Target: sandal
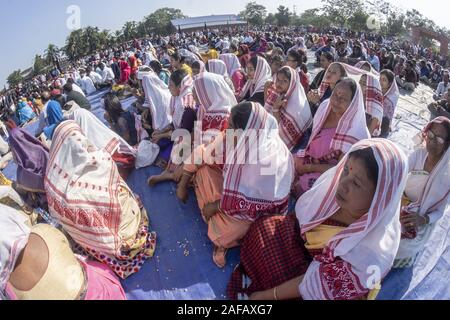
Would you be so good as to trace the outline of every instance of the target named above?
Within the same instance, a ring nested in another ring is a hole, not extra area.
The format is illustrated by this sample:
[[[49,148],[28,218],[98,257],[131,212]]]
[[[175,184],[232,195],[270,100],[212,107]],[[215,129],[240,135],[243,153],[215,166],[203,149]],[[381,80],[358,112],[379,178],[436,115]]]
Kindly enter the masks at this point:
[[[225,249],[215,246],[213,254],[213,260],[216,265],[220,268],[223,269],[226,265],[226,255],[228,251],[228,249]],[[218,251],[221,249],[223,249],[223,251]]]

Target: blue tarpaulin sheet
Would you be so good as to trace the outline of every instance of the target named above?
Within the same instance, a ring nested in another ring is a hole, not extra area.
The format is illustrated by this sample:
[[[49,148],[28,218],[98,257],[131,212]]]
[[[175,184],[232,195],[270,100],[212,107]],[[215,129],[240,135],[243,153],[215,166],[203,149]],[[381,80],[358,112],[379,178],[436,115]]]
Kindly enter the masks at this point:
[[[140,196],[148,213],[150,221],[150,230],[157,232],[157,247],[154,257],[148,260],[140,271],[122,282],[124,288],[128,298],[138,300],[195,300],[226,299],[226,287],[232,272],[239,261],[239,249],[232,250],[228,253],[227,266],[223,269],[219,269],[212,261],[213,246],[207,236],[207,225],[202,221],[193,190],[186,205],[182,203],[175,197],[176,186],[173,182],[163,183],[151,188],[146,184],[149,176],[160,173],[161,169],[154,167],[148,167],[136,170],[130,175],[127,182],[133,191]],[[435,265],[429,267],[430,271],[422,271],[422,279],[411,289],[410,285],[413,281],[413,269],[395,270],[390,273],[383,286],[379,299],[450,299],[450,287],[448,283],[450,276],[450,250],[446,249],[434,254]],[[89,97],[93,107],[92,112],[103,121],[103,111],[100,101],[106,91],[101,91]],[[15,179],[16,166],[12,161],[3,172],[9,179]],[[26,130],[34,134],[37,126],[36,122],[27,126]],[[132,98],[123,102],[125,109],[131,104]]]

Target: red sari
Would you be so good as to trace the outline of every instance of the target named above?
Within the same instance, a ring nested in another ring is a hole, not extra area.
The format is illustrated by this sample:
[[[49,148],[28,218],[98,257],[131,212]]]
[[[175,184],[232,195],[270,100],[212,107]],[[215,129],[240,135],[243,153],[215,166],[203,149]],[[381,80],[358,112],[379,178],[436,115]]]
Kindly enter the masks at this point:
[[[131,70],[130,65],[125,61],[124,60],[120,60],[119,63],[120,70],[121,72],[120,83],[123,84],[127,82],[128,82],[129,76],[130,78]]]

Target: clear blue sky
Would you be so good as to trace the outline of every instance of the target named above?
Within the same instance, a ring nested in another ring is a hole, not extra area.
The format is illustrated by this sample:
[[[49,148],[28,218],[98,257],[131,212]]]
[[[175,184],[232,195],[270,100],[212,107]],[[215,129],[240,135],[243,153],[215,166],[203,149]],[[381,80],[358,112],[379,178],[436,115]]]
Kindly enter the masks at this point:
[[[37,1],[21,0],[7,1],[3,0],[0,9],[0,38],[2,43],[0,53],[0,85],[1,89],[6,82],[6,78],[13,70],[24,69],[32,66],[35,54],[42,54],[49,42],[62,47],[70,31],[66,26],[67,15],[66,10],[71,5],[78,5],[81,10],[81,26],[85,27],[89,25],[97,26],[101,29],[108,29],[114,31],[121,28],[126,21],[139,21],[152,12],[161,7],[170,7],[182,9],[183,13],[190,16],[216,14],[237,13],[243,9],[247,1],[235,0],[216,1],[198,0],[134,0],[129,2],[114,0],[41,0]],[[450,27],[450,23],[446,16],[449,11],[450,5],[447,0],[390,0],[396,4],[408,8],[412,7],[417,9],[440,25]],[[298,12],[311,8],[320,6],[321,0],[256,0],[256,2],[265,5],[269,12],[274,12],[279,5],[286,5],[292,10],[295,4]]]

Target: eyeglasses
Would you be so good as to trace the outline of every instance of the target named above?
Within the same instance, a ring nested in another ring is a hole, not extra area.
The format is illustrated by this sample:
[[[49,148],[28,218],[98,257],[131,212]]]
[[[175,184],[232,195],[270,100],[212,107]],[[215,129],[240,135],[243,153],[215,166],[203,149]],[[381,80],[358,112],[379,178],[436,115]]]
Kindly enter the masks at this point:
[[[427,136],[430,141],[436,140],[437,143],[442,145],[445,144],[446,140],[441,137],[437,136],[431,129],[427,131]]]

